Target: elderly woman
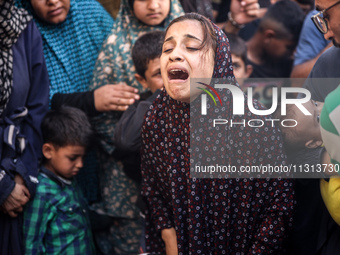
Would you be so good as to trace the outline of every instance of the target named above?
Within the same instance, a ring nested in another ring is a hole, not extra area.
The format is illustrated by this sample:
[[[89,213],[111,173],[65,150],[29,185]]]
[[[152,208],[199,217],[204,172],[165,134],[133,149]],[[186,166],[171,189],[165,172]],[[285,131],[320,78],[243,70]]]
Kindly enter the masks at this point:
[[[291,224],[294,200],[292,181],[277,179],[257,179],[223,178],[219,176],[212,176],[218,178],[196,178],[201,176],[190,176],[190,163],[197,163],[197,159],[209,161],[220,157],[225,165],[235,166],[237,170],[243,165],[258,165],[263,164],[278,165],[285,164],[286,157],[282,148],[281,137],[277,128],[266,125],[261,128],[256,128],[225,125],[223,128],[213,129],[209,126],[208,116],[189,119],[195,110],[194,105],[200,105],[199,90],[190,89],[190,78],[219,78],[237,86],[232,69],[229,44],[224,33],[207,19],[197,14],[187,14],[174,20],[167,29],[161,59],[161,71],[164,82],[165,89],[155,101],[147,113],[142,132],[143,145],[142,152],[142,193],[147,203],[146,230],[147,250],[151,252],[173,254],[279,254],[285,252],[284,245]],[[232,115],[232,97],[230,92],[221,93],[221,108],[209,107],[209,111],[216,111],[219,117],[240,122],[240,117]],[[255,116],[245,107],[246,118],[264,120],[263,116]],[[203,153],[200,144],[209,151]],[[255,108],[262,109],[255,101]]]

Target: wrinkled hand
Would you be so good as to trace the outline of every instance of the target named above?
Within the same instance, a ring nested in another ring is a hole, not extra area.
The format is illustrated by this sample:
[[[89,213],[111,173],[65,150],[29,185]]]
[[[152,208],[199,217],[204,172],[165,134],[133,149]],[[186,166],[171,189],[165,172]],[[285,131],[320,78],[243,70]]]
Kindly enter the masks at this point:
[[[162,238],[165,244],[166,251],[166,255],[178,255],[178,248],[177,241],[176,232],[174,228],[169,228],[171,229],[163,229],[161,232]]]
[[[2,206],[2,209],[4,213],[8,213],[10,217],[17,217],[19,212],[23,212],[23,206],[28,202],[30,198],[30,194],[27,188],[22,184],[16,183],[14,189],[5,201]]]
[[[230,7],[230,11],[232,15],[232,18],[239,24],[246,24],[252,21],[257,18],[260,14],[260,6],[258,2],[258,0],[232,0],[231,3]]]
[[[103,86],[99,88],[94,91],[94,96],[95,106],[96,110],[101,112],[110,111],[125,111],[129,105],[134,104],[135,100],[139,100],[138,89],[134,88],[123,83],[118,84],[114,85],[111,84]]]

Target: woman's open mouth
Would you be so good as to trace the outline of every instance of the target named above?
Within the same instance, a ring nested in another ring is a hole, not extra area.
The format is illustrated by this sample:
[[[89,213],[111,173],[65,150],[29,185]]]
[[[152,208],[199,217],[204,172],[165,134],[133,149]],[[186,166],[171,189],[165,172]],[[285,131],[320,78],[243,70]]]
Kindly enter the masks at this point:
[[[189,75],[187,71],[183,69],[172,69],[168,71],[168,77],[170,81],[173,80],[180,80],[184,81],[188,79]]]

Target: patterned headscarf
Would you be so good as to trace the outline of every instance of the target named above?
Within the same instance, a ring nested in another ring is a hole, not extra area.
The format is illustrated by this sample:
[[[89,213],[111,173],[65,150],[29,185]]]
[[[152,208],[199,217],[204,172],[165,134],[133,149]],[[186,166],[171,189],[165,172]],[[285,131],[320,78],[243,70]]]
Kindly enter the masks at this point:
[[[95,0],[70,0],[70,9],[65,21],[57,25],[47,23],[34,15],[34,19],[43,39],[43,48],[50,81],[50,100],[55,93],[71,93],[88,91],[94,66],[103,42],[111,30],[114,22],[112,18],[102,6]],[[16,0],[18,6],[25,8],[30,14],[35,14],[29,0]]]
[[[226,178],[206,179],[190,178],[190,152],[203,158],[212,158],[212,154],[201,152],[200,148],[213,148],[216,157],[224,157],[224,164],[233,166],[269,164],[273,166],[286,163],[278,127],[253,128],[240,126],[231,128],[226,125],[222,128],[212,130],[207,127],[208,120],[203,117],[190,120],[191,113],[190,105],[173,99],[164,90],[153,104],[147,113],[142,132],[143,145],[142,150],[142,194],[147,202],[146,227],[147,251],[164,253],[164,245],[160,234],[162,229],[175,227],[177,236],[179,254],[256,254],[284,252],[284,240],[291,225],[294,200],[291,180],[263,179],[238,179]],[[219,78],[237,86],[232,70],[230,48],[227,37],[218,27],[214,25],[217,41],[213,78]],[[222,98],[223,107],[217,108],[208,105],[208,109],[218,110],[220,118],[241,121],[232,112],[232,95],[224,90]],[[246,106],[244,118],[255,119],[265,118],[253,115]],[[193,122],[201,123],[201,127],[191,131]],[[261,108],[255,101],[254,107]],[[208,133],[203,140],[203,132]]]
[[[149,26],[139,21],[134,15],[127,0],[122,0],[120,9],[110,36],[106,40],[98,57],[95,67],[91,88],[94,89],[109,84],[115,84],[121,82],[126,82],[126,84],[137,88],[143,90],[142,86],[137,81],[134,76],[135,70],[131,56],[131,50],[138,37],[147,32],[158,30],[164,31],[173,19],[183,14],[182,8],[178,1],[179,0],[170,0],[170,12],[163,22],[157,26]],[[121,115],[121,112],[113,112],[103,114],[100,117],[93,120],[93,124],[97,132],[103,136],[101,141],[105,149],[110,153],[114,150],[114,146],[112,142],[114,129],[116,123]]]
[[[25,10],[17,8],[13,4],[14,0],[0,0],[0,71],[1,69],[0,78],[0,117],[7,105],[12,89],[13,81],[13,56],[12,47],[16,42],[22,31],[26,28],[27,24],[32,18]]]

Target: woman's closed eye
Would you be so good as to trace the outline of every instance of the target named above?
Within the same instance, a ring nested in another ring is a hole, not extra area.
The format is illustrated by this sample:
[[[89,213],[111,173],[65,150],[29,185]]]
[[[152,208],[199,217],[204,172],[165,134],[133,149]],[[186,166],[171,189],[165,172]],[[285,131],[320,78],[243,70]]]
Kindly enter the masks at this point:
[[[198,51],[200,49],[192,47],[187,47],[188,50],[193,51]]]
[[[167,53],[171,51],[173,49],[171,48],[167,48],[169,49],[165,49],[164,48],[163,53]]]

